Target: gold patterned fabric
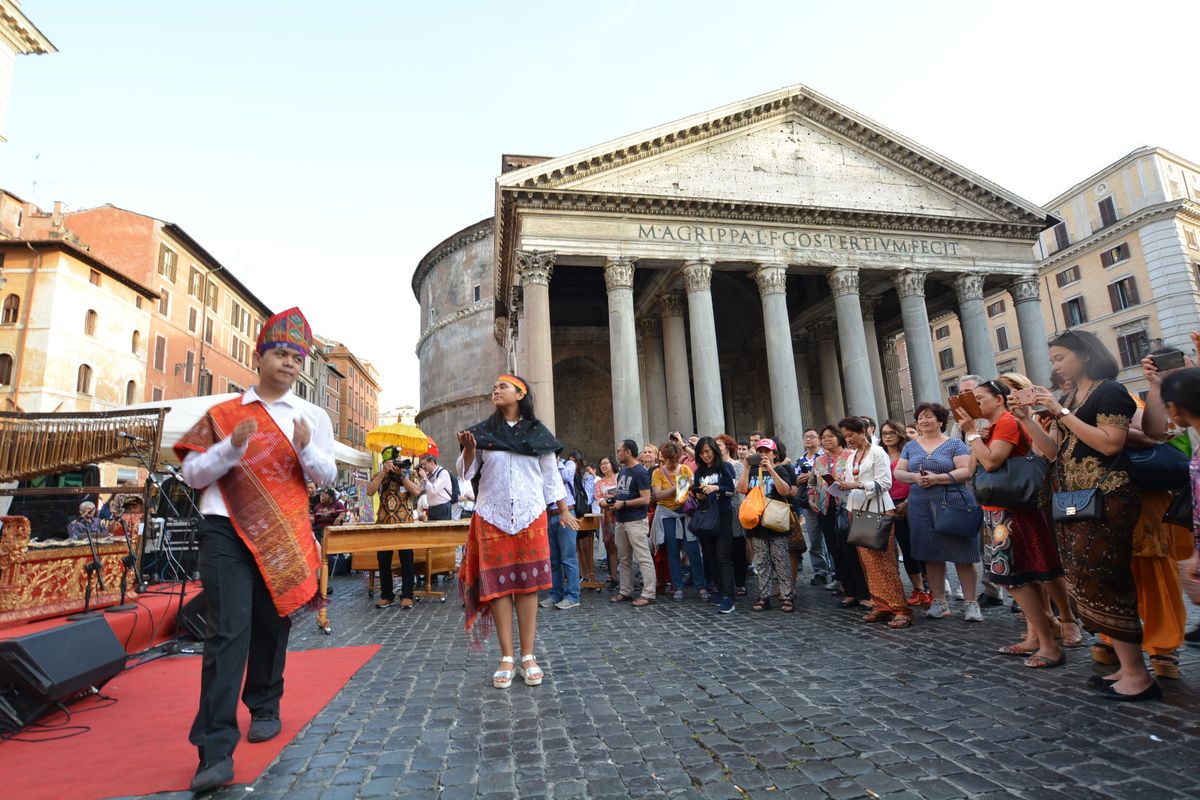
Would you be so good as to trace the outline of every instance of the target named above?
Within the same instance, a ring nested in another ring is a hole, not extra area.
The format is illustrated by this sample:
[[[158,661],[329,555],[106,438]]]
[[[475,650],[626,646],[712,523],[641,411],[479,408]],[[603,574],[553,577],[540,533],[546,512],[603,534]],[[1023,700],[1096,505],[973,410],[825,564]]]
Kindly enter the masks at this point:
[[[398,477],[388,475],[382,480],[379,491],[379,506],[377,514],[377,522],[381,524],[395,524],[413,522],[413,517],[409,494]]]

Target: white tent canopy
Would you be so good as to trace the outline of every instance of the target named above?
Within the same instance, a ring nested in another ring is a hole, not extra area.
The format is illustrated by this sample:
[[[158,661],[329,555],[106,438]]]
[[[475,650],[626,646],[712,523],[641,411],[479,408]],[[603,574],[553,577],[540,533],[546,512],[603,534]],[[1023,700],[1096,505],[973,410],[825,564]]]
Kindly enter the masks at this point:
[[[159,458],[161,463],[173,464],[178,462],[172,448],[176,442],[184,436],[206,412],[216,404],[240,396],[234,392],[228,394],[182,398],[138,404],[127,407],[131,409],[149,409],[170,408],[164,420]],[[334,452],[337,461],[350,466],[369,468],[371,464],[371,458],[368,454],[335,441]]]

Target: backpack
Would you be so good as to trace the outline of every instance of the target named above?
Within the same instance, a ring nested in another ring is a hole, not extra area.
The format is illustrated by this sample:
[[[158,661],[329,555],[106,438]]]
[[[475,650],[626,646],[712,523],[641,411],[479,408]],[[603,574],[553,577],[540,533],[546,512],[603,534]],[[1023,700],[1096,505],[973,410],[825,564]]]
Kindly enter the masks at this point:
[[[581,517],[591,511],[587,498],[587,493],[585,488],[581,469],[577,469],[573,479],[573,489],[574,495],[573,502],[575,515]]]
[[[450,473],[452,485],[450,500],[452,504],[459,502],[460,496],[460,487],[457,475],[454,473]]]

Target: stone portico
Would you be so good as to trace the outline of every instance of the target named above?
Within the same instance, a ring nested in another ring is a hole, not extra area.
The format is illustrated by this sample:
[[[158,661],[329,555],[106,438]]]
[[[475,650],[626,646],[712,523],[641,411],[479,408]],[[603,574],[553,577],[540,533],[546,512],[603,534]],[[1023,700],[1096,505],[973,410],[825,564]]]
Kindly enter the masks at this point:
[[[1004,287],[1013,297],[1031,379],[1044,382],[1049,374],[1032,243],[1053,220],[1039,207],[803,86],[793,86],[561,157],[530,162],[497,179],[491,312],[495,341],[511,367],[530,380],[541,415],[567,444],[597,458],[622,438],[662,442],[669,430],[745,436],[753,429],[771,430],[796,453],[805,426],[836,421],[847,413],[880,418],[902,414],[896,339],[903,332],[914,397],[942,400],[929,316],[953,309],[962,322],[969,370],[989,377],[997,372],[982,297]]]

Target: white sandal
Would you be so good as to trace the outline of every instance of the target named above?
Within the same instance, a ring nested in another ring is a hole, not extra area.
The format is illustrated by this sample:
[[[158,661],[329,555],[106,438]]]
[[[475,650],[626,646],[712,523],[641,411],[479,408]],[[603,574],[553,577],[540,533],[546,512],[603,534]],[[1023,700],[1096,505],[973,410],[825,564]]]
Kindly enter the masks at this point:
[[[517,667],[517,673],[523,677],[524,683],[528,686],[538,686],[543,682],[544,672],[540,667],[536,665],[527,671],[522,667]],[[533,654],[522,656],[521,661],[522,665],[536,659]]]
[[[506,689],[511,686],[513,677],[513,669],[497,670],[493,676],[492,681],[494,688],[501,689]],[[515,659],[511,656],[503,656],[500,660],[502,664],[515,664]]]

